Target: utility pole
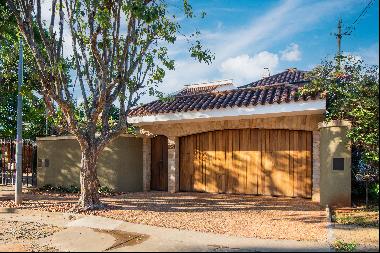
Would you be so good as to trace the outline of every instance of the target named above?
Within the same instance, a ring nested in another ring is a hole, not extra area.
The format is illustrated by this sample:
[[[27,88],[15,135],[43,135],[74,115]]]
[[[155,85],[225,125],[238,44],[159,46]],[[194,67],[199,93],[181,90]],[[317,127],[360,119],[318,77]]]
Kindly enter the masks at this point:
[[[333,34],[336,36],[337,40],[338,48],[337,57],[337,63],[339,68],[340,68],[341,58],[341,41],[343,36],[350,36],[359,22],[361,17],[363,17],[368,11],[372,6],[374,4],[375,0],[370,0],[363,10],[362,10],[360,14],[350,26],[346,26],[346,28],[344,32],[342,34],[342,18],[340,17],[338,21],[338,32]]]
[[[15,196],[15,201],[16,205],[20,205],[22,202],[22,147],[23,143],[22,142],[22,100],[21,89],[23,81],[23,51],[22,38],[20,38],[19,58],[18,71],[18,85],[17,108],[17,126],[16,149],[16,173]]]
[[[341,51],[340,47],[341,49],[342,37],[342,18],[339,18],[338,23],[338,33],[336,35],[337,40],[338,44],[338,55],[337,53],[338,59],[338,66],[340,66],[340,55]]]
[[[338,33],[335,34],[335,35],[337,39],[337,47],[338,45],[337,58],[338,65],[340,68],[340,64],[341,58],[340,60],[341,54],[341,42],[342,36],[343,36],[341,31],[342,27],[342,20],[343,19],[339,18],[338,23]]]

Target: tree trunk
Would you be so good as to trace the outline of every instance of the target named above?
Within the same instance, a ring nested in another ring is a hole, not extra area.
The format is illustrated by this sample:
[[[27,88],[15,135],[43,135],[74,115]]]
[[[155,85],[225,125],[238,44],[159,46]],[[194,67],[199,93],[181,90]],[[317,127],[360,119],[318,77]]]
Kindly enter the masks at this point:
[[[87,150],[82,150],[82,155],[80,176],[81,194],[79,201],[79,207],[85,210],[91,210],[100,208],[102,205],[100,201],[98,190],[100,185],[97,175],[96,167],[98,156],[95,149],[88,148]]]

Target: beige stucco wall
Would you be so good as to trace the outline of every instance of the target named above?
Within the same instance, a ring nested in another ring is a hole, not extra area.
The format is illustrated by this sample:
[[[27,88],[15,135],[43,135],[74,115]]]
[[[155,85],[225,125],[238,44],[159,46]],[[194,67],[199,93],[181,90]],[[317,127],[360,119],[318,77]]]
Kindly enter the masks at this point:
[[[320,136],[321,140],[320,145],[320,168],[321,172],[320,179],[320,202],[322,206],[328,205],[331,206],[351,206],[351,152],[349,140],[346,136],[347,131],[350,125],[347,121],[332,121],[334,122],[324,123],[320,125]],[[342,171],[333,170],[332,168],[333,158],[344,158],[344,170]]]
[[[99,179],[102,186],[107,186],[117,191],[127,192],[128,191],[143,191],[143,155],[142,157],[143,142],[142,138],[122,136],[115,140],[103,150],[98,162],[97,169]],[[48,184],[59,186],[66,186],[75,185],[79,186],[79,175],[81,155],[79,144],[74,137],[49,137],[37,139],[37,154],[39,163],[37,177],[37,182],[38,186],[42,186]],[[48,164],[45,164],[45,159],[48,159]]]

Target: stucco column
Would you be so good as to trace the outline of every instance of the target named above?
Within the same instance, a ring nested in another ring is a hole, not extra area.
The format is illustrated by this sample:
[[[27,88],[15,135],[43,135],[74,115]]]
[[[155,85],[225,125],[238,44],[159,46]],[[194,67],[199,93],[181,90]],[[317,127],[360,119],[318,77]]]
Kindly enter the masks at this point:
[[[320,204],[323,206],[327,205],[332,206],[351,206],[351,155],[350,140],[346,137],[347,132],[351,125],[349,121],[341,121],[335,120],[330,122],[324,122],[319,124],[320,134],[320,194]]]
[[[312,151],[313,163],[312,170],[313,168],[312,177],[312,201],[320,203],[320,132],[318,131],[313,131],[313,144],[312,146],[313,150]]]
[[[170,193],[174,193],[179,191],[179,137],[168,137],[168,190]]]
[[[148,191],[150,190],[151,172],[151,138],[144,137],[143,140],[143,191]]]

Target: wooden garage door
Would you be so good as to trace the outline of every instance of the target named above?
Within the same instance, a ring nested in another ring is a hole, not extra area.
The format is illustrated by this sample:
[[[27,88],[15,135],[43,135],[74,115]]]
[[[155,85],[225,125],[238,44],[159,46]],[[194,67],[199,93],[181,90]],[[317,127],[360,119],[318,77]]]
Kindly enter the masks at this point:
[[[267,195],[301,197],[311,198],[312,180],[312,133],[304,131],[251,129],[242,129],[238,130],[225,130],[202,133],[180,138],[180,191],[199,191],[221,193],[258,194]]]

